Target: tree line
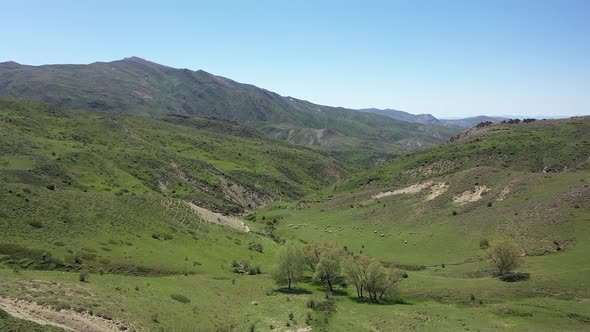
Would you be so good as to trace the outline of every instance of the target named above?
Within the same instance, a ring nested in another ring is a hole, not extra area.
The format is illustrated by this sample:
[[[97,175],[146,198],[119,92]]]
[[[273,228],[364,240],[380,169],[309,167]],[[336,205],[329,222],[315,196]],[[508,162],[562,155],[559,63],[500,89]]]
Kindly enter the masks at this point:
[[[329,291],[333,291],[337,285],[354,285],[358,299],[366,299],[373,302],[381,302],[392,298],[395,294],[396,287],[401,280],[407,277],[406,273],[394,267],[385,267],[380,261],[365,255],[354,255],[335,243],[316,241],[303,246],[289,244],[281,248],[278,253],[278,264],[273,273],[273,278],[279,286],[285,286],[290,289],[303,278],[305,270],[309,270],[312,274],[312,280],[326,286]]]

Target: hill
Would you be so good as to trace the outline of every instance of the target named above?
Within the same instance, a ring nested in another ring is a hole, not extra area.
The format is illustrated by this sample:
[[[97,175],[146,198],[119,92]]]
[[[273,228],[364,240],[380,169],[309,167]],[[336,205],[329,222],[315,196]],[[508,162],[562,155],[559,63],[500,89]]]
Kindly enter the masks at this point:
[[[579,170],[587,170],[590,166],[588,155],[590,148],[590,117],[576,117],[576,118],[556,120],[542,120],[529,123],[510,124],[501,123],[479,128],[474,128],[457,136],[452,142],[423,151],[402,156],[393,161],[367,171],[352,175],[338,185],[336,191],[355,190],[398,185],[414,181],[426,180],[432,177],[454,173],[480,166],[488,166],[508,170],[552,173]]]
[[[341,314],[333,316],[333,329],[368,330],[457,330],[462,329],[531,331],[538,330],[587,330],[590,292],[585,288],[590,277],[590,261],[585,253],[590,247],[590,117],[515,124],[498,124],[474,129],[451,143],[398,158],[375,169],[353,175],[326,192],[329,198],[315,198],[293,203],[276,203],[256,213],[256,219],[277,219],[276,234],[296,242],[335,241],[351,253],[378,257],[383,263],[411,271],[399,291],[409,308],[363,307],[344,299],[338,302]],[[523,263],[517,271],[531,274],[528,281],[506,283],[495,278],[486,251],[488,241],[504,237],[515,239]]]
[[[430,114],[417,114],[417,115],[402,111],[390,109],[383,109],[370,108],[366,109],[359,109],[360,112],[370,113],[377,114],[400,120],[415,123],[427,124],[432,125],[443,125],[443,122],[438,119]]]
[[[589,294],[590,206],[590,117],[511,124],[496,124],[469,130],[446,144],[403,156],[374,169],[359,171],[316,151],[274,139],[234,122],[206,117],[170,115],[150,116],[68,110],[54,105],[4,98],[0,104],[0,329],[50,330],[6,314],[58,315],[43,318],[51,323],[84,324],[88,319],[121,330],[144,331],[238,330],[363,331],[446,330],[585,331],[590,320]],[[293,290],[278,288],[270,277],[277,261],[276,252],[285,244],[302,245],[316,240],[335,242],[348,255],[370,255],[386,266],[400,268],[406,275],[389,302],[373,303],[357,299],[353,287],[341,279],[332,293],[311,278],[309,270]],[[508,283],[495,278],[485,250],[486,243],[502,236],[516,240],[523,264],[516,271],[530,273],[530,280]],[[77,330],[91,331],[87,325],[77,325]]]
[[[444,142],[459,131],[448,128],[415,124],[348,109],[318,105],[291,97],[282,97],[275,93],[247,84],[243,84],[199,70],[177,69],[161,65],[135,57],[111,62],[99,62],[86,65],[60,65],[28,66],[10,62],[0,63],[0,96],[6,96],[29,99],[57,104],[68,108],[139,114],[163,115],[169,114],[209,116],[239,122],[294,144],[309,145],[331,151],[340,156],[367,164],[402,153]]]
[[[508,119],[509,118],[501,117],[479,116],[460,119],[439,119],[430,114],[420,114],[416,115],[407,112],[390,109],[381,109],[369,108],[367,109],[361,109],[358,111],[368,113],[377,114],[400,120],[414,123],[418,123],[430,125],[449,126],[467,128],[473,127],[482,122],[486,122],[488,121],[494,123],[500,122]]]
[[[144,194],[161,194],[192,201],[215,210],[236,213],[263,205],[275,199],[292,199],[306,195],[344,176],[346,167],[329,157],[305,148],[292,146],[282,141],[270,138],[254,130],[230,121],[204,117],[168,115],[157,118],[127,115],[118,113],[69,111],[52,105],[0,97],[1,139],[3,143],[0,149],[0,181],[69,190],[127,195]]]

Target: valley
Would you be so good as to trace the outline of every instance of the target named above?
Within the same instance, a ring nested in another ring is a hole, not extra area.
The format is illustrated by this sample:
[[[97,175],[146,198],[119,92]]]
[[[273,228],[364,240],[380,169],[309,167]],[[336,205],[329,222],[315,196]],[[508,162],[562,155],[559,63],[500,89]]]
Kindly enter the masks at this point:
[[[284,142],[232,121],[200,116],[149,116],[101,111],[70,110],[60,106],[3,97],[0,101],[1,154],[0,159],[0,280],[0,330],[88,330],[85,320],[104,322],[99,329],[178,331],[201,330],[310,331],[487,330],[585,330],[590,322],[588,239],[590,235],[590,119],[585,117],[514,124],[495,124],[470,130],[447,143],[401,156],[369,170],[329,152]],[[354,286],[342,279],[331,292],[307,270],[292,290],[277,286],[273,279],[278,253],[287,246],[304,246],[318,241],[337,244],[349,256],[365,255],[406,274],[389,300],[377,303],[355,298]],[[487,254],[486,243],[505,236],[517,242],[522,262],[517,271],[530,273],[530,280],[506,283],[497,278]]]

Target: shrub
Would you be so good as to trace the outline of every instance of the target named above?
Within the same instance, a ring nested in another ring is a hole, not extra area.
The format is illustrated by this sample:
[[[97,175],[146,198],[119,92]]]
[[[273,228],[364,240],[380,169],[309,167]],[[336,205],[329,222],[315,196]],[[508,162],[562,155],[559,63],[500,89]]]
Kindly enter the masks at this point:
[[[79,281],[82,282],[87,282],[90,274],[88,270],[86,269],[81,269],[79,273]]]
[[[249,244],[248,242],[248,249],[251,250],[256,251],[262,253],[264,252],[264,249],[261,243],[254,242],[250,242]]]
[[[156,313],[151,316],[151,320],[156,323],[157,323],[161,322],[159,320],[159,315]]]
[[[486,239],[481,239],[479,243],[480,250],[481,249],[487,249],[489,246],[489,241]]]

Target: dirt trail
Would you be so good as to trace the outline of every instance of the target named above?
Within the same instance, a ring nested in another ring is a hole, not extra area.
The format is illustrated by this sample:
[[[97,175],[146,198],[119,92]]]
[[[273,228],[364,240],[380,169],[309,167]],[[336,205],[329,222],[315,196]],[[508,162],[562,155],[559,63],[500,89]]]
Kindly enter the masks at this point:
[[[95,316],[90,315],[86,313],[80,313],[70,310],[64,310],[56,311],[49,307],[43,306],[17,299],[5,297],[0,297],[0,308],[16,318],[31,321],[41,325],[51,325],[68,331],[87,332],[119,331],[128,329],[124,325],[114,321]]]
[[[227,216],[209,210],[201,207],[191,202],[186,202],[187,205],[197,214],[203,219],[209,222],[237,229],[246,232],[250,231],[248,226],[240,219],[235,217]]]

